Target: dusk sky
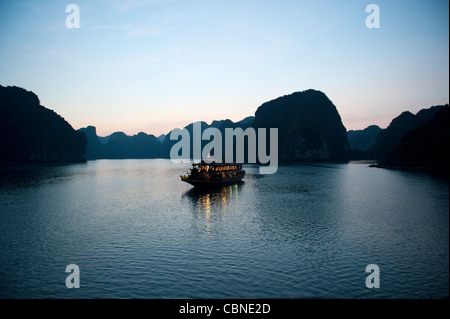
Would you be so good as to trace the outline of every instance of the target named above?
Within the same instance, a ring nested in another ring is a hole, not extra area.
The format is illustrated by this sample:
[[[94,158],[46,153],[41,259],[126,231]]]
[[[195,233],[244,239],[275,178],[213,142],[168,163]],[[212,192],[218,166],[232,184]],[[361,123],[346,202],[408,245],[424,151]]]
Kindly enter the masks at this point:
[[[105,136],[119,130],[131,135],[142,131],[156,136],[198,120],[207,121],[227,119],[238,121],[253,114],[262,103],[287,94],[312,88],[324,92],[336,106],[347,129],[362,129],[372,124],[385,128],[394,117],[407,110],[415,113],[421,109],[449,102],[449,0],[414,1],[394,0],[321,0],[315,1],[221,0],[190,0],[8,1],[0,0],[0,84],[4,86],[18,86],[37,93],[42,105],[60,114],[76,129],[90,125],[96,126],[98,135]],[[380,8],[380,28],[366,28],[366,6],[373,3]],[[80,28],[66,28],[66,6],[72,3],[80,8]]]

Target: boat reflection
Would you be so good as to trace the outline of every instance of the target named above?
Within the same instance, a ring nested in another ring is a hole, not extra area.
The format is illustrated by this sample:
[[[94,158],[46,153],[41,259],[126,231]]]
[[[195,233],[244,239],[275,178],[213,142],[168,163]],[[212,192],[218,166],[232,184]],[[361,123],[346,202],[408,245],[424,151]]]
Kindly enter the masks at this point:
[[[205,224],[207,232],[210,232],[213,224],[218,220],[220,220],[227,210],[239,197],[239,193],[245,183],[241,181],[237,183],[229,186],[205,189],[199,188],[193,188],[182,195],[189,200],[193,207],[194,215],[195,219],[201,219]]]
[[[208,213],[225,211],[229,203],[234,199],[238,198],[240,190],[245,183],[241,181],[237,183],[229,186],[201,189],[203,188],[193,188],[188,191],[184,194],[193,204],[197,212],[202,213]]]

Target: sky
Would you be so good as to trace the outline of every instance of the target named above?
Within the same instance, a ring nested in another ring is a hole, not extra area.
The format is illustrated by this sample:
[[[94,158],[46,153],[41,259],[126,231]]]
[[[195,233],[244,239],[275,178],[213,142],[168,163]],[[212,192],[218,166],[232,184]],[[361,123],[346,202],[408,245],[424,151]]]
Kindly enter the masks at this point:
[[[37,94],[42,105],[60,114],[76,129],[92,125],[96,127],[98,136],[106,136],[118,130],[130,135],[143,132],[157,136],[199,120],[210,123],[214,120],[230,119],[235,122],[253,114],[262,103],[293,92],[313,89],[323,91],[336,107],[347,130],[363,129],[373,124],[386,128],[392,119],[404,111],[414,112],[449,101],[449,0],[318,0],[314,1],[288,0],[90,0],[9,1],[0,0],[0,85],[21,87]],[[70,3],[79,7],[79,28],[68,28],[65,21],[73,12],[65,10]],[[370,3],[379,7],[379,28],[368,28],[365,20],[375,12],[365,12]]]

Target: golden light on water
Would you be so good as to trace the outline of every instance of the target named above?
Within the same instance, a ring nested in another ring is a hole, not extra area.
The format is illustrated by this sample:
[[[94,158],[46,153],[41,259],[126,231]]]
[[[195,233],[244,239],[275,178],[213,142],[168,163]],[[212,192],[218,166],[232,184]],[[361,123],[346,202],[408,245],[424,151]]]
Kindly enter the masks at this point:
[[[192,194],[195,206],[195,210],[198,217],[204,219],[205,225],[207,232],[211,232],[211,227],[216,219],[221,219],[226,212],[228,207],[232,202],[238,198],[239,192],[239,186],[236,184],[230,186],[224,187],[216,191],[208,191]]]

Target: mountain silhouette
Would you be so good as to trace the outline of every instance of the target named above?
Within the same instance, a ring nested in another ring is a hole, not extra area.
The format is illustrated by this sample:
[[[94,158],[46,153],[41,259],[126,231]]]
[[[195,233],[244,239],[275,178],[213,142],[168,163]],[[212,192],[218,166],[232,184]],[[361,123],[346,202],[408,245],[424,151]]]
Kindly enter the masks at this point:
[[[444,105],[437,105],[439,106],[434,106],[427,109],[422,109],[415,115],[408,111],[401,113],[398,117],[394,118],[388,127],[377,134],[376,143],[367,149],[367,156],[372,159],[379,160],[383,159],[401,140],[404,136],[412,130],[421,126],[422,126],[431,121],[438,111],[444,108]]]
[[[224,156],[225,152],[225,129],[228,128],[234,129],[239,127],[243,130],[245,130],[251,126],[254,120],[254,116],[249,116],[237,122],[236,123],[228,119],[224,120],[216,120],[209,124],[203,121],[196,122],[197,126],[198,124],[202,135],[205,130],[209,128],[215,128],[219,130],[221,134],[222,140],[222,161],[226,160]],[[163,143],[163,146],[165,157],[169,158],[172,146],[176,144],[179,140],[171,140],[170,137],[173,130],[167,134],[165,139]],[[194,135],[194,123],[190,123],[190,124],[184,127],[190,134],[191,142],[190,155],[193,159],[194,151],[193,147]],[[210,142],[210,140],[201,140],[201,148],[203,149],[204,146]],[[244,148],[245,152],[244,157],[247,158],[247,142],[245,139],[245,144]],[[215,154],[211,154],[212,157]]]
[[[448,141],[448,105],[440,105],[421,110],[415,115],[407,111],[394,118],[386,130],[374,125],[360,131],[346,131],[336,107],[323,92],[311,89],[305,91],[292,93],[264,103],[256,110],[255,114],[235,123],[228,119],[214,121],[210,124],[199,122],[201,132],[210,127],[218,129],[222,134],[222,154],[225,154],[225,132],[227,128],[235,129],[260,128],[278,128],[279,162],[296,161],[330,161],[356,159],[369,159],[378,160],[380,167],[448,166],[444,144]],[[179,140],[170,140],[171,131],[158,137],[141,132],[130,137],[122,132],[117,132],[105,137],[98,137],[94,125],[75,131],[69,123],[53,111],[41,106],[37,94],[14,86],[0,87],[0,163],[52,162],[70,162],[100,159],[151,158],[170,158],[171,147]],[[184,127],[191,135],[191,158],[193,154],[192,142],[194,122]],[[245,162],[247,159],[248,142],[245,138]],[[202,149],[211,140],[202,140]]]
[[[280,161],[348,160],[350,155],[350,149],[347,138],[347,133],[336,108],[323,92],[314,90],[300,91],[262,104],[257,110],[254,116],[249,116],[236,123],[228,119],[224,120],[216,120],[209,124],[202,121],[198,122],[202,135],[205,129],[212,127],[218,129],[222,136],[222,160],[224,160],[225,148],[225,131],[228,127],[232,129],[239,128],[245,130],[250,127],[255,128],[278,128],[279,144],[279,157]],[[118,132],[111,135],[105,145],[102,145],[92,128],[81,129],[85,132],[88,138],[88,159],[99,158],[151,158],[158,157],[169,158],[171,148],[179,141],[170,139],[172,130],[159,139],[152,136],[152,142],[144,145],[136,141],[140,137],[143,142],[146,137],[141,133],[133,137],[128,137],[123,133]],[[190,154],[193,158],[193,132],[194,122],[184,127],[189,132],[191,139],[191,147]],[[244,139],[244,159],[247,160],[248,146],[248,140]],[[201,149],[210,142],[209,140],[201,140]],[[146,147],[147,152],[138,152],[139,147]],[[236,159],[236,149],[234,155]]]
[[[92,126],[88,126],[87,128],[83,128],[78,130],[80,132],[84,133],[87,139],[87,160],[106,158],[105,151],[104,146],[100,141],[96,133],[96,128]]]
[[[140,131],[137,135],[129,136],[122,132],[116,132],[105,138],[101,139],[106,142],[103,144],[96,133],[96,129],[93,125],[88,127],[79,129],[80,132],[85,132],[87,139],[87,160],[102,159],[118,159],[133,158],[137,159],[150,158],[160,158],[165,157],[163,151],[162,143],[153,135],[149,135]]]
[[[163,156],[161,142],[153,135],[149,135],[140,131],[137,135],[129,136],[122,132],[117,132],[112,134],[105,146],[106,148],[108,158],[159,158]]]
[[[379,164],[380,167],[395,168],[427,168],[431,167],[436,168],[449,168],[449,159],[448,154],[450,113],[449,106],[447,105],[438,110],[432,119],[427,123],[408,132],[400,141],[382,160]]]
[[[0,162],[5,163],[61,162],[77,162],[86,160],[86,136],[82,133],[75,131],[70,124],[59,115],[53,111],[41,105],[38,96],[34,93],[18,87],[12,86],[5,87],[0,85]]]
[[[253,127],[258,128],[278,128],[279,142],[279,157],[280,161],[302,161],[345,160],[349,158],[349,154],[350,149],[347,138],[347,133],[336,108],[326,95],[322,92],[310,89],[305,91],[299,92],[284,96],[262,104],[256,111]]]
[[[166,135],[164,134],[162,134],[156,138],[162,143],[164,142]]]
[[[379,133],[382,129],[376,125],[372,125],[362,130],[349,130],[347,133],[348,140],[351,150],[360,150],[364,151],[374,144]]]

